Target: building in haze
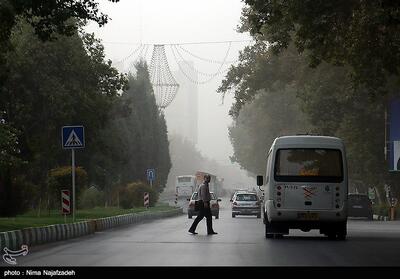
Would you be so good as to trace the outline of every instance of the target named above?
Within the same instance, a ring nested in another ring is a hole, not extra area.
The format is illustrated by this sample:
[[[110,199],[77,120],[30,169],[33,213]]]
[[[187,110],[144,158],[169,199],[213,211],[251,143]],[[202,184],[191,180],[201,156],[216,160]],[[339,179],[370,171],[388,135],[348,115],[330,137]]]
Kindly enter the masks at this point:
[[[172,73],[179,86],[178,92],[171,104],[164,110],[169,135],[173,134],[177,134],[190,141],[196,146],[198,142],[198,87],[195,82],[198,80],[197,75],[193,71],[185,70],[185,74],[180,71],[173,71]],[[184,63],[190,63],[193,67],[193,62],[181,62]]]

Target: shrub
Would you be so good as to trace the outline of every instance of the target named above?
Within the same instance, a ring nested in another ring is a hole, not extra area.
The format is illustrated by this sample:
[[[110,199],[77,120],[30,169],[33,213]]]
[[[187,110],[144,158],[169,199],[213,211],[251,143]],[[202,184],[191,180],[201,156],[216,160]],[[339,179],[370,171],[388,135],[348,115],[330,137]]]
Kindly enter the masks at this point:
[[[384,204],[379,204],[381,205],[374,205],[373,208],[373,214],[384,216],[389,216],[389,209],[388,205]]]
[[[49,203],[50,208],[58,208],[61,203],[61,190],[69,190],[72,198],[72,170],[71,166],[66,166],[50,170],[48,176],[47,185],[48,183],[48,192],[47,194],[49,198],[50,204]],[[75,167],[75,178],[76,176],[75,185],[76,197],[80,197],[82,192],[86,189],[88,177],[87,172],[81,167]],[[72,209],[72,203],[71,206]]]
[[[120,206],[125,209],[136,207],[144,207],[144,193],[147,192],[149,193],[149,206],[154,206],[157,201],[159,196],[158,192],[151,188],[147,185],[140,181],[138,182],[130,183],[120,191]]]
[[[84,191],[80,197],[79,202],[79,207],[85,209],[91,209],[95,207],[105,206],[104,205],[105,201],[105,197],[104,192],[100,191],[95,187],[90,187]]]

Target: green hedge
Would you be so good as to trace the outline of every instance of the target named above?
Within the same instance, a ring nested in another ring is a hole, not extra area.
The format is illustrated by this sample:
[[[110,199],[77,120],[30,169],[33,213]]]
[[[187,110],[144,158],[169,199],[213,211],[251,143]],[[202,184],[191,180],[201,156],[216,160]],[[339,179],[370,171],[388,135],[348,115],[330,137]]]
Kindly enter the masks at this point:
[[[390,207],[386,204],[383,204],[379,205],[374,205],[373,208],[373,214],[383,216],[390,216]],[[395,218],[398,220],[400,220],[400,206],[397,206],[396,209]]]
[[[120,191],[120,206],[125,209],[136,207],[142,207],[144,204],[144,193],[147,192],[149,193],[149,206],[154,206],[158,199],[159,193],[148,185],[142,182],[135,182],[129,184]]]
[[[104,206],[105,202],[105,197],[104,192],[100,191],[96,188],[95,187],[91,187],[83,191],[83,192],[79,199],[79,208],[82,209],[92,209],[92,208]]]

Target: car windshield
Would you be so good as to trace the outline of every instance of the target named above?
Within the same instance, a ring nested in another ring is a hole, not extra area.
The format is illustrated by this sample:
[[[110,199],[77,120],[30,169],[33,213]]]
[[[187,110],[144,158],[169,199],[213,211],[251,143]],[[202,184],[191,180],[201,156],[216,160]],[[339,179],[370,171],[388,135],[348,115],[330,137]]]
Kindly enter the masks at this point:
[[[198,200],[198,193],[197,192],[193,193],[193,194],[191,199],[194,200]],[[211,196],[212,201],[213,200],[216,200],[216,197],[214,193],[212,192],[210,192]]]
[[[363,195],[349,195],[348,199],[349,201],[349,203],[362,203],[369,202],[369,198],[367,196]]]
[[[238,194],[236,198],[236,201],[257,201],[257,196],[253,194]]]

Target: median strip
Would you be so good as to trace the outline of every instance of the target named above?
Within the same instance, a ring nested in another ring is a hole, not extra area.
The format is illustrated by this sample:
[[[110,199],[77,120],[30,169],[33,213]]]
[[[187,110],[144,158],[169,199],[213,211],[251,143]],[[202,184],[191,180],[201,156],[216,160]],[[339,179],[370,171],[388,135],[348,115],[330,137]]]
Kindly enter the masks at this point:
[[[177,209],[155,212],[147,212],[133,213],[102,218],[95,219],[73,223],[65,224],[60,224],[31,228],[26,228],[19,230],[0,232],[0,251],[7,247],[8,249],[15,250],[20,249],[22,245],[28,245],[29,247],[42,244],[74,238],[95,233],[96,232],[124,225],[132,224],[147,220],[176,216],[183,213],[182,208],[175,208]]]

